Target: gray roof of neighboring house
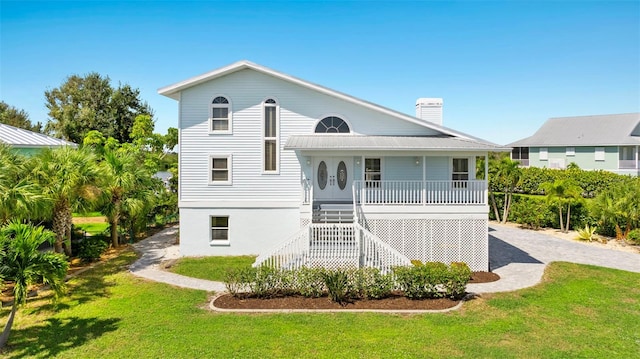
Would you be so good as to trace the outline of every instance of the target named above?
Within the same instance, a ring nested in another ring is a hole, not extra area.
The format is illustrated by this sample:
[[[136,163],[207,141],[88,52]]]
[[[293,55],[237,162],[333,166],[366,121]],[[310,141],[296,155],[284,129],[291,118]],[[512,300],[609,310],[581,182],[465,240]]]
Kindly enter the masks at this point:
[[[628,145],[640,145],[640,113],[602,115],[571,117],[549,118],[534,135],[509,144],[506,146],[517,147],[546,146],[592,146],[599,145],[603,146]]]
[[[47,147],[68,146],[77,147],[77,144],[52,137],[42,134],[4,124],[0,124],[0,143],[5,143],[15,147]]]
[[[453,137],[441,136],[424,136],[420,137],[406,136],[374,136],[352,135],[292,135],[288,139],[285,145],[284,149],[303,150],[364,150],[362,151],[375,150],[412,151],[418,150],[441,151],[461,150],[466,151],[510,151],[511,148],[483,142]]]

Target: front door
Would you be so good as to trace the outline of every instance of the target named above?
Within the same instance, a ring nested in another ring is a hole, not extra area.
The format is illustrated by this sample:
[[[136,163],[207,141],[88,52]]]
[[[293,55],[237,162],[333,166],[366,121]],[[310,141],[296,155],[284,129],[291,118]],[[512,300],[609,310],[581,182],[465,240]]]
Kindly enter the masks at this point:
[[[352,197],[353,166],[351,157],[328,157],[326,158],[320,157],[315,160],[314,178],[314,198],[317,200],[346,202],[344,201],[352,202]]]

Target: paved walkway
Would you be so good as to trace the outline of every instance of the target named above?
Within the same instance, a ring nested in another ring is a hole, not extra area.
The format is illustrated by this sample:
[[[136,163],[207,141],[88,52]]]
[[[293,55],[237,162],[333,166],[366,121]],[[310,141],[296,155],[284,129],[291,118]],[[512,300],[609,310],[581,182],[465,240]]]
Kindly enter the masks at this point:
[[[607,267],[640,273],[640,254],[596,247],[557,238],[536,232],[491,223],[489,231],[489,245],[490,269],[502,278],[498,281],[490,283],[468,284],[467,291],[475,293],[489,293],[515,290],[532,286],[540,282],[546,265],[554,261],[563,261]],[[187,277],[162,270],[159,265],[161,261],[179,258],[178,245],[174,244],[177,226],[162,231],[133,245],[135,250],[141,254],[141,258],[131,265],[130,270],[134,275],[156,281],[187,288],[218,292],[225,291],[224,283]]]

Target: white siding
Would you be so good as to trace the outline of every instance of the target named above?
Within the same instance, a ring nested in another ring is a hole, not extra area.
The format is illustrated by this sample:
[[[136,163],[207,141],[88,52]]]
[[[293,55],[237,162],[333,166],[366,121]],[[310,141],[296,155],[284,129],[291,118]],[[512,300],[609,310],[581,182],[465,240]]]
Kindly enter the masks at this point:
[[[451,161],[450,157],[426,157],[426,180],[451,180],[450,160]]]
[[[186,89],[181,93],[180,114],[181,141],[180,146],[180,201],[248,200],[257,199],[287,201],[298,201],[300,197],[300,167],[295,152],[281,149],[291,134],[312,134],[316,122],[328,115],[339,116],[349,123],[353,133],[376,135],[428,135],[436,133],[432,130],[337,99],[251,70],[244,70]],[[268,97],[276,98],[280,106],[280,174],[262,174],[262,130],[261,102]],[[208,122],[210,103],[214,95],[226,95],[232,104],[233,135],[210,135]],[[208,157],[217,154],[233,154],[232,186],[212,186],[208,184],[209,173]]]
[[[385,157],[383,161],[383,179],[391,181],[395,180],[402,181],[422,181],[422,157]],[[419,164],[416,166],[416,158],[419,158]]]

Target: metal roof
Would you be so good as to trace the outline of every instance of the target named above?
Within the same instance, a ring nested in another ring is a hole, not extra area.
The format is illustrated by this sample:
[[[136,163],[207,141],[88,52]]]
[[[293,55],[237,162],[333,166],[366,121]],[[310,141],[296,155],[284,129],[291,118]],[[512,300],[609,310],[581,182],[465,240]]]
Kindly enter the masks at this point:
[[[299,85],[324,94],[380,112],[439,132],[448,135],[471,139],[481,141],[483,140],[447,127],[443,126],[397,111],[382,106],[317,84],[262,66],[246,60],[242,60],[229,65],[185,80],[162,88],[158,89],[159,94],[178,100],[180,92],[193,86],[216,79],[241,70],[250,69],[279,79]]]
[[[288,138],[284,148],[294,150],[379,150],[402,151],[414,151],[418,150],[441,151],[459,150],[468,151],[510,151],[510,148],[489,143],[453,137],[441,136],[424,136],[420,137],[408,136],[379,136],[335,135],[293,135]]]
[[[535,134],[527,138],[509,144],[506,146],[517,147],[544,146],[583,146],[608,145],[612,146],[619,145],[640,145],[640,113],[621,114],[549,118]]]
[[[77,147],[77,144],[52,137],[42,134],[4,124],[0,124],[0,142],[8,144],[15,147],[45,147],[68,146]]]

